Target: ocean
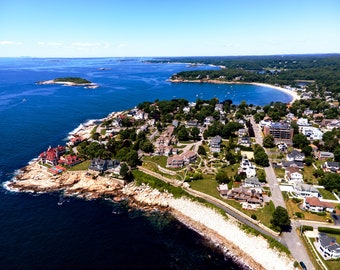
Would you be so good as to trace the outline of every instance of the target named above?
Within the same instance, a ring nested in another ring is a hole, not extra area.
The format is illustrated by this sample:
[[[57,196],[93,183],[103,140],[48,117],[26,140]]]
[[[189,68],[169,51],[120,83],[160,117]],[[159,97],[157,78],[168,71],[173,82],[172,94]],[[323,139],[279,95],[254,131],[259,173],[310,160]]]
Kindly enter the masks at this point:
[[[0,181],[5,182],[12,178],[16,170],[21,168],[50,145],[54,146],[64,144],[69,132],[91,119],[100,119],[112,112],[129,109],[141,102],[177,98],[184,98],[188,100],[219,98],[220,100],[231,99],[237,104],[244,100],[249,104],[264,105],[272,101],[290,102],[291,98],[285,93],[268,88],[251,85],[176,84],[166,81],[172,74],[184,70],[213,68],[207,66],[191,67],[185,64],[160,64],[143,62],[139,59],[126,58],[68,59],[0,58]],[[14,193],[0,188],[0,269],[243,269],[244,267],[225,255],[199,235],[167,215],[158,212],[146,214],[138,210],[129,211],[123,207],[103,200],[85,201],[78,199],[67,199],[60,204],[60,195],[55,193],[41,195]],[[70,76],[75,77],[82,77],[100,85],[98,89],[88,89],[55,85],[36,85],[38,81]]]

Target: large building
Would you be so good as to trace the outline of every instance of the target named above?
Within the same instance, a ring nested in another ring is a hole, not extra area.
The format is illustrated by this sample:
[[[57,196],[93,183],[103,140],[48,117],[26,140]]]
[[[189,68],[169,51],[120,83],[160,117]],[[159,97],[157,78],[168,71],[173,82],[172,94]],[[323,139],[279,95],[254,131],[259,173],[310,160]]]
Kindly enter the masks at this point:
[[[271,134],[274,138],[275,144],[284,143],[288,145],[292,145],[292,141],[294,133],[294,130],[289,124],[285,123],[272,122],[270,125],[267,125],[263,127],[263,131],[264,135],[268,135]]]

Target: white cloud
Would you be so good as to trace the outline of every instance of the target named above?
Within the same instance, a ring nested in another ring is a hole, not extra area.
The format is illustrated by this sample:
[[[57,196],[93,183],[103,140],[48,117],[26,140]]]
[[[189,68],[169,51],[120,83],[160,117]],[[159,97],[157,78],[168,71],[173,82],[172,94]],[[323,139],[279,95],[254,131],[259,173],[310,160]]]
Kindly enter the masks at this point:
[[[20,42],[18,42],[3,40],[5,41],[0,41],[0,45],[21,45],[24,43]]]
[[[71,45],[77,47],[100,47],[101,45],[101,43],[91,43],[83,42],[85,43],[81,42],[74,42],[76,43],[72,43]]]
[[[118,47],[128,47],[130,45],[126,44],[122,43],[123,44],[119,44]]]

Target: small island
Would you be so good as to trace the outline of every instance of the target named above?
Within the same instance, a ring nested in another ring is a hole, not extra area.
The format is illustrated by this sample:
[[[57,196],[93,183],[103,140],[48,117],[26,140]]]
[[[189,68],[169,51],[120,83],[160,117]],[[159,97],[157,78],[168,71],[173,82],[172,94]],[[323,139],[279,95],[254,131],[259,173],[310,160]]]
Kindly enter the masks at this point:
[[[83,78],[77,77],[64,77],[60,78],[57,78],[52,80],[40,81],[36,83],[39,84],[60,84],[64,86],[82,86],[89,89],[94,89],[99,87],[99,85],[88,80]]]

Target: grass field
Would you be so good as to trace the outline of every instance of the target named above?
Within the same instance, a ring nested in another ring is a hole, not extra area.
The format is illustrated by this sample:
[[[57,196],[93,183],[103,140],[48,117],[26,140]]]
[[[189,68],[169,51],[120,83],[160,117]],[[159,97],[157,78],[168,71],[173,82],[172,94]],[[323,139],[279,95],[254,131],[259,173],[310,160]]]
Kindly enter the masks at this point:
[[[83,161],[83,162],[76,165],[70,168],[69,171],[76,171],[83,170],[87,170],[91,163],[91,161],[89,160],[85,160],[87,161]]]
[[[321,195],[323,199],[333,200],[337,200],[333,193],[329,191],[322,188],[318,188],[318,190]]]

